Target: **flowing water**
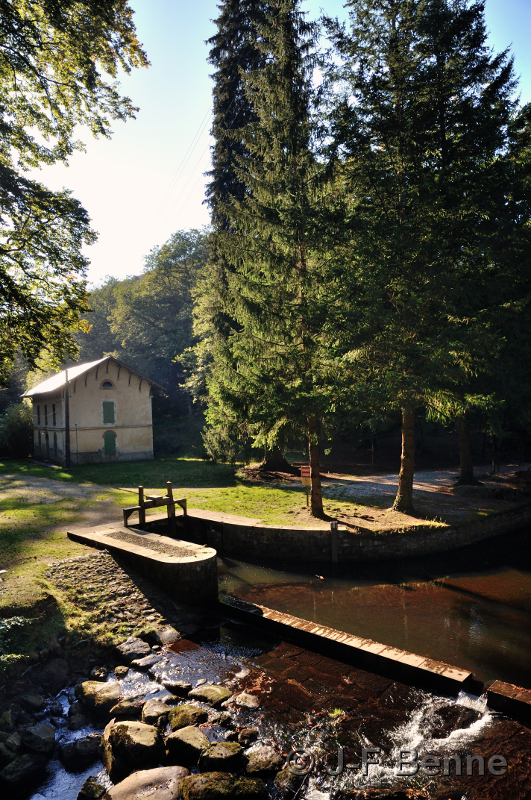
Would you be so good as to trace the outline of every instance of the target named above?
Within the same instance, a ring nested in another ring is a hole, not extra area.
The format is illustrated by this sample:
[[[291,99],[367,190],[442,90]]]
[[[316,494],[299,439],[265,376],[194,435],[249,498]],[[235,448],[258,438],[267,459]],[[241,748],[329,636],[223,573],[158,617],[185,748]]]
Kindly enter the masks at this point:
[[[418,559],[364,564],[333,568],[329,565],[310,564],[306,567],[264,567],[220,558],[220,591],[344,631],[469,669],[482,681],[499,679],[531,688],[531,529],[527,528],[456,551]]]

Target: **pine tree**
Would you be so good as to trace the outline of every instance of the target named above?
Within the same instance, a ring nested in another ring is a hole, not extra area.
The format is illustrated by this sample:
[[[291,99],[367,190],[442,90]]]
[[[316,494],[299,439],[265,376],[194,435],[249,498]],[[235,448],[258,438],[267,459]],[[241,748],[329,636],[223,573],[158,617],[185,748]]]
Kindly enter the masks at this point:
[[[500,305],[508,298],[506,263],[502,250],[522,232],[511,199],[514,174],[508,155],[512,147],[511,129],[517,110],[513,95],[516,84],[508,51],[494,56],[487,47],[483,3],[460,0],[350,0],[352,29],[348,34],[335,27],[335,41],[344,61],[337,77],[344,81],[345,94],[332,113],[337,147],[342,152],[347,190],[351,198],[352,265],[350,270],[351,304],[347,338],[350,362],[379,404],[403,410],[403,442],[399,486],[394,508],[408,513],[414,509],[412,501],[415,408],[440,402],[441,393],[456,398],[465,393],[468,383],[501,348],[494,322]]]
[[[323,516],[319,461],[319,435],[322,421],[330,411],[331,400],[326,357],[327,296],[326,265],[323,255],[329,235],[322,221],[323,175],[312,150],[313,122],[311,115],[313,55],[315,27],[299,12],[296,0],[274,0],[269,6],[264,23],[258,27],[265,65],[245,76],[246,92],[257,118],[234,135],[244,143],[247,153],[238,158],[237,176],[245,188],[244,195],[220,206],[231,219],[231,229],[219,233],[220,248],[231,268],[229,283],[231,314],[238,325],[226,342],[223,357],[216,359],[209,384],[210,402],[207,419],[214,424],[221,419],[244,420],[255,435],[255,443],[275,447],[287,431],[303,431],[308,438],[312,477],[311,510],[315,516]]]

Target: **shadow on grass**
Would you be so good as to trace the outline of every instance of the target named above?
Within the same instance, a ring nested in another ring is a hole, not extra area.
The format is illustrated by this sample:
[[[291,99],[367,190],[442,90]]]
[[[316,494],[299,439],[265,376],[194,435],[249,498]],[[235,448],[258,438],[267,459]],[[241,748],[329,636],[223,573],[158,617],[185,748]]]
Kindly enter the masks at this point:
[[[222,487],[237,486],[240,482],[235,476],[236,467],[225,464],[214,464],[196,459],[180,458],[168,456],[149,461],[119,462],[70,467],[70,469],[49,469],[34,463],[30,460],[5,460],[0,463],[0,475],[5,474],[38,477],[59,481],[133,488],[139,485],[154,487],[164,487],[167,481],[172,481],[175,488],[207,487]]]

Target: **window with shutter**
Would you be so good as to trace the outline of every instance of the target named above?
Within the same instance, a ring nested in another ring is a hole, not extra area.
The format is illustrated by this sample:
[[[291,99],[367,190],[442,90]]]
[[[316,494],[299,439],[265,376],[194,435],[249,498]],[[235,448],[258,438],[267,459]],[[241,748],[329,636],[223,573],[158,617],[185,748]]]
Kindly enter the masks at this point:
[[[115,424],[115,405],[114,401],[105,401],[102,403],[103,411],[103,424]]]

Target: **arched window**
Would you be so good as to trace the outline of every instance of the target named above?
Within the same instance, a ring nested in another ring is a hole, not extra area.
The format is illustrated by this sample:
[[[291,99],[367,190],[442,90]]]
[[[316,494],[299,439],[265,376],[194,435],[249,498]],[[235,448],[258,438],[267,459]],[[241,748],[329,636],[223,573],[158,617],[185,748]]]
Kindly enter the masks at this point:
[[[104,456],[116,456],[116,434],[112,431],[106,431],[103,436],[104,448]]]
[[[100,388],[103,389],[111,389],[115,388],[113,383],[109,380],[104,380],[101,384]]]

